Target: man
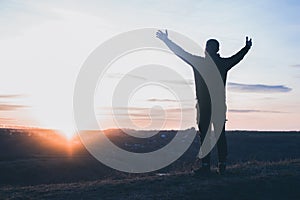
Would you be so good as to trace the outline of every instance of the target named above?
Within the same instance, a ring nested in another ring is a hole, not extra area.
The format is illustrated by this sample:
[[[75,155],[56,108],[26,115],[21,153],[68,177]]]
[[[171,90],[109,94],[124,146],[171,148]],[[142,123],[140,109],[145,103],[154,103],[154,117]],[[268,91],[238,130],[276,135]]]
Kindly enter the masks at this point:
[[[194,73],[195,84],[196,88],[197,106],[197,122],[200,134],[200,140],[202,145],[205,135],[208,130],[210,126],[211,110],[211,101],[208,89],[206,84],[204,80],[196,68],[206,65],[206,66],[210,65],[212,61],[217,67],[223,80],[225,90],[227,75],[228,71],[234,66],[240,62],[250,49],[252,45],[252,39],[248,40],[248,37],[246,37],[246,44],[239,52],[232,56],[228,58],[223,58],[218,54],[219,48],[219,42],[214,39],[209,39],[206,43],[205,53],[205,57],[197,56],[191,54],[182,49],[182,48],[168,38],[168,32],[163,32],[159,30],[156,34],[156,37],[163,41],[168,47],[172,51],[179,57],[187,63],[192,66]],[[223,175],[226,169],[227,151],[227,144],[225,132],[225,121],[223,130],[217,142],[218,156],[219,163],[218,164],[218,173]],[[194,173],[199,174],[206,174],[210,173],[210,152],[202,160],[202,166]],[[196,65],[190,63],[197,63]],[[226,114],[224,112],[224,117]]]

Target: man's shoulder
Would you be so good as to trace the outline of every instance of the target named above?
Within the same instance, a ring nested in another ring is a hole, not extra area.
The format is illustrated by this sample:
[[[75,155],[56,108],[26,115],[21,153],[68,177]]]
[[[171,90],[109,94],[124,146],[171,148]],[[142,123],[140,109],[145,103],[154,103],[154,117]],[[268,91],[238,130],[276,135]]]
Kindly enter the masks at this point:
[[[194,66],[196,66],[202,63],[203,63],[204,59],[204,57],[197,55],[193,55],[188,59],[190,60],[187,60],[188,63]]]

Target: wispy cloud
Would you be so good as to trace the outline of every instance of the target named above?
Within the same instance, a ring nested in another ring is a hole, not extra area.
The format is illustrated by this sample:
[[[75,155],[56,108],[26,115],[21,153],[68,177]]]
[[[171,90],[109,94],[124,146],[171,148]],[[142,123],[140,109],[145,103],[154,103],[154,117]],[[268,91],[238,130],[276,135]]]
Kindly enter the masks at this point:
[[[172,84],[187,85],[194,85],[195,84],[194,80],[189,79],[187,80],[162,80],[162,82],[171,83]]]
[[[245,84],[229,82],[228,85],[228,89],[231,91],[237,92],[254,93],[282,93],[289,92],[293,89],[283,85],[273,85],[255,84]]]
[[[151,99],[147,99],[147,101],[152,102],[176,102],[176,103],[180,101],[176,100],[170,99],[164,99],[150,98]]]
[[[0,94],[0,100],[7,101],[9,101],[9,103],[5,102],[6,103],[1,102],[0,105],[0,111],[11,111],[19,109],[27,108],[28,106],[18,104],[14,103],[13,104],[14,100],[24,97],[24,95],[20,94]]]
[[[131,117],[144,118],[149,118],[149,116],[154,117],[163,116],[168,115],[168,119],[171,116],[176,116],[182,113],[192,113],[196,110],[195,109],[194,107],[185,107],[181,108],[177,107],[171,108],[155,108],[127,107],[115,107],[113,113],[111,112],[113,108],[107,107],[103,107],[97,115],[98,116],[112,116],[112,115],[120,117],[127,117],[130,115]],[[110,111],[108,112],[102,112],[104,111]]]
[[[124,111],[129,110],[136,111],[140,111],[149,110],[149,108],[139,107],[113,107],[115,108],[109,107],[98,107],[99,110],[113,110],[118,111],[116,110]]]
[[[146,81],[149,80],[145,77],[138,75],[131,74],[119,73],[110,73],[106,75],[108,78],[117,79],[126,78],[130,78],[142,80]],[[189,79],[185,80],[160,80],[160,82],[173,84],[182,85],[194,85],[194,80],[192,79]]]
[[[27,108],[27,106],[21,105],[7,104],[0,104],[0,111],[11,111],[19,109]]]
[[[262,110],[252,109],[229,109],[228,112],[235,113],[275,113],[273,114],[278,113],[285,113],[287,112],[277,111]]]
[[[155,98],[151,98],[146,100],[149,102],[155,102],[170,103],[174,103],[172,102],[176,103],[183,102],[188,102],[193,103],[194,101],[193,99],[189,100],[188,99],[184,100],[169,99],[161,99]]]
[[[3,98],[1,99],[14,98],[19,98],[24,96],[25,95],[15,94],[11,94],[7,95],[0,95],[0,99]]]
[[[192,120],[190,119],[173,118],[169,118],[171,117],[165,118],[160,118],[154,117],[156,118],[151,118],[151,121],[155,121],[160,122],[164,121],[168,120],[166,121],[182,122],[189,122]],[[133,120],[140,121],[145,121],[149,122],[150,118],[149,120],[149,116],[148,118],[141,118],[135,119]]]
[[[99,110],[107,110],[124,111],[142,111],[140,112],[145,111],[154,110],[157,108],[140,107],[113,107],[115,108],[109,107],[98,107]],[[177,108],[167,108],[163,110],[167,111],[176,112],[186,111],[190,111],[195,109],[194,107],[190,108],[190,107],[179,108],[175,107]]]
[[[12,118],[0,117],[0,122],[11,122],[18,121],[16,119]]]
[[[289,66],[296,68],[300,68],[300,64],[296,64],[292,65]]]
[[[16,125],[20,126],[20,121],[18,119],[7,117],[0,117],[0,128],[6,128],[12,126],[16,126]]]

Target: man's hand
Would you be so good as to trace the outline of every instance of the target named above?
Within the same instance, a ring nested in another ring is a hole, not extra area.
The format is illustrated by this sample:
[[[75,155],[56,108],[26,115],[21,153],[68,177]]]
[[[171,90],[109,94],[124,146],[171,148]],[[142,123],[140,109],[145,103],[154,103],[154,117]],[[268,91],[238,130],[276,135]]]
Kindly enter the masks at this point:
[[[250,48],[252,45],[252,39],[251,37],[249,41],[248,39],[248,35],[246,38],[246,46]]]
[[[163,41],[169,40],[168,39],[168,32],[166,29],[165,33],[160,30],[159,29],[156,33],[156,37]]]

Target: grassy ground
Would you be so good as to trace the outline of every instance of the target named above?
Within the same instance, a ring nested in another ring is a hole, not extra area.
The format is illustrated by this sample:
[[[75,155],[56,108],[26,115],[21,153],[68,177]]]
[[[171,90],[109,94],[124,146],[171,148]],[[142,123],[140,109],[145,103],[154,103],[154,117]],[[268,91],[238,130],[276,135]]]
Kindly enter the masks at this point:
[[[126,199],[130,200],[135,199],[222,199],[273,199],[300,199],[300,193],[299,189],[300,183],[300,159],[272,162],[265,162],[251,161],[229,166],[227,174],[223,176],[213,174],[208,177],[194,177],[191,172],[175,172],[172,174],[163,176],[153,175],[137,177],[138,176],[112,180],[111,179],[61,184],[50,184],[31,186],[27,186],[11,187],[7,186],[0,189],[1,199]]]
[[[199,148],[199,138],[195,140],[187,152],[178,160],[166,168],[159,171],[145,174],[127,174],[110,169],[96,160],[80,145],[71,146],[61,138],[54,135],[50,132],[42,132],[38,129],[37,134],[12,133],[8,130],[0,132],[0,199],[103,199],[208,199],[252,199],[300,199],[300,132],[227,132],[229,150],[228,165],[228,171],[224,176],[220,176],[215,173],[208,177],[194,177],[191,171],[191,167],[196,166],[194,162]],[[212,150],[213,167],[216,163],[216,150]],[[115,135],[115,139],[120,139],[119,135]],[[122,145],[123,139],[118,142]],[[165,134],[172,134],[171,131]],[[161,145],[163,142],[155,145]]]

